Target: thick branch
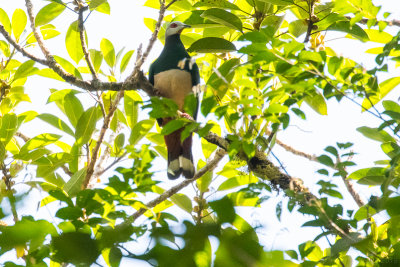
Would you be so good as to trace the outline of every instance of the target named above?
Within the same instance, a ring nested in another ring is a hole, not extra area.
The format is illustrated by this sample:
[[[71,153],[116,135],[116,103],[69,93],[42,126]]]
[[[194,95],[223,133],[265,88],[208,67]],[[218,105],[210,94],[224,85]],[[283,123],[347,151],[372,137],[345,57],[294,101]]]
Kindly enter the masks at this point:
[[[341,174],[342,179],[348,191],[358,206],[361,207],[365,205],[365,204],[361,197],[356,191],[351,181],[343,174],[340,170],[335,166],[331,168],[333,169],[340,172]],[[317,162],[320,163],[315,155],[311,155],[295,149],[292,147],[281,142],[280,140],[276,139],[276,143],[282,147],[287,151],[295,155],[303,157],[311,161]],[[337,159],[339,162],[340,163],[339,159]]]
[[[49,66],[49,63],[44,59],[39,58],[33,55],[28,52],[17,43],[12,38],[5,29],[3,25],[0,25],[0,32],[9,43],[18,51],[24,55],[24,56],[29,58],[34,61],[46,66]]]

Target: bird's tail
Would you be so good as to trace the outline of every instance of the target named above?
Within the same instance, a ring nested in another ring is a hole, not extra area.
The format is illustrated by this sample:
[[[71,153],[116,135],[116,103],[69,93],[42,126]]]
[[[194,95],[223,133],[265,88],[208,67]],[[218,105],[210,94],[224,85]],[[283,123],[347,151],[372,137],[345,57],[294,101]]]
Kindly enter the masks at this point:
[[[183,172],[183,176],[188,179],[192,178],[194,176],[195,170],[193,162],[192,149],[192,134],[181,143],[181,136],[182,128],[170,134],[165,136],[164,137],[167,148],[168,154],[168,165],[167,174],[169,179],[177,179]],[[164,125],[167,123],[164,118]]]
[[[193,178],[193,177],[195,173],[195,168],[193,163],[192,148],[192,134],[190,134],[190,136],[186,138],[182,144],[182,146],[181,165],[182,171],[185,178],[189,179]]]

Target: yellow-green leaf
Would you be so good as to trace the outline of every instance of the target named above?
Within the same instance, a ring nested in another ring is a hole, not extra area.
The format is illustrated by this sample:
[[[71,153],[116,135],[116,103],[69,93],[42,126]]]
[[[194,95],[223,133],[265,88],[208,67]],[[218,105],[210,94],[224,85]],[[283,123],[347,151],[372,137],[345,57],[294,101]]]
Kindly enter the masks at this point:
[[[236,51],[236,48],[234,44],[222,38],[214,37],[207,37],[198,40],[193,43],[192,44],[188,49],[188,52],[209,53],[223,53],[227,52]]]
[[[27,17],[25,13],[22,9],[16,9],[13,14],[12,19],[12,29],[14,36],[18,43],[20,37],[24,30],[26,26],[27,22]]]
[[[113,45],[108,39],[104,38],[101,40],[100,47],[100,48],[103,54],[104,58],[106,62],[111,68],[114,67],[116,60],[115,50]]]
[[[213,172],[207,171],[203,176],[196,180],[197,186],[197,187],[200,191],[201,192],[205,192],[207,191],[212,180],[213,174]],[[197,167],[198,171],[199,170],[205,166],[206,164],[207,163],[200,159],[198,162]]]
[[[14,114],[5,114],[4,116],[0,118],[0,142],[2,142],[5,147],[10,140],[11,140],[18,128],[18,119],[16,115]]]
[[[121,61],[120,67],[120,71],[121,73],[124,72],[134,52],[134,50],[131,50],[127,52],[124,56]]]
[[[71,197],[75,196],[80,190],[86,175],[86,172],[87,168],[85,167],[76,172],[74,174],[70,179],[64,186],[64,191]]]
[[[323,96],[317,92],[312,96],[308,96],[305,98],[305,102],[315,111],[321,115],[327,115],[327,105]]]
[[[86,144],[90,140],[93,133],[94,132],[98,116],[97,115],[97,108],[95,107],[91,107],[83,113],[79,119],[76,129],[75,133],[75,137],[77,141],[77,144],[80,145]]]
[[[35,26],[39,26],[47,24],[58,16],[64,11],[66,7],[63,5],[59,3],[54,2],[45,6],[41,9],[39,11],[35,18]]]
[[[9,18],[7,14],[4,10],[0,8],[0,24],[3,25],[4,29],[10,34],[11,34],[11,23]]]
[[[182,194],[175,194],[170,197],[170,199],[171,201],[183,210],[191,214],[192,210],[192,203],[191,201],[186,195]]]
[[[382,82],[379,86],[379,92],[375,94],[370,96],[367,98],[363,100],[362,107],[362,112],[363,112],[369,109],[374,105],[376,104],[383,99],[386,95],[400,84],[400,77],[393,77]]]
[[[201,16],[215,22],[235,30],[242,31],[242,23],[241,19],[232,13],[220,8],[210,8],[203,12]]]
[[[67,32],[65,42],[66,48],[69,55],[75,62],[77,65],[82,58],[83,58],[84,54],[82,49],[80,36],[79,27],[79,22],[77,21],[73,21],[75,22],[72,22]]]
[[[131,131],[131,136],[130,134],[129,140],[130,144],[134,145],[138,143],[151,129],[154,126],[154,122],[156,121],[152,120],[148,119],[149,120],[143,120],[134,125],[134,126]]]
[[[124,95],[124,108],[128,126],[131,128],[137,123],[138,118],[138,114],[139,104],[142,100],[141,96],[135,91],[126,91]]]

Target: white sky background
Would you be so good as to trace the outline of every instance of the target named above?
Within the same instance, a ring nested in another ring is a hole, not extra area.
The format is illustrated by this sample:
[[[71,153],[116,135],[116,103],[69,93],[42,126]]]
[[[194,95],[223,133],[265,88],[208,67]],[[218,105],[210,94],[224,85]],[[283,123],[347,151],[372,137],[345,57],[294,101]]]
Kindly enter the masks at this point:
[[[361,108],[344,99],[339,103],[332,99],[328,103],[328,116],[320,116],[305,105],[301,106],[307,115],[307,120],[303,121],[292,116],[290,125],[288,129],[278,134],[278,139],[305,153],[320,155],[325,147],[329,145],[335,146],[336,142],[354,142],[353,151],[358,153],[353,159],[357,164],[356,169],[372,166],[374,161],[387,158],[381,151],[379,143],[368,140],[354,129],[361,126],[377,127],[381,122],[368,113],[360,113]],[[89,48],[99,49],[101,39],[106,38],[112,41],[117,52],[125,46],[125,52],[132,49],[136,50],[141,42],[145,48],[152,33],[144,26],[143,17],[157,19],[158,11],[143,6],[144,0],[132,0],[118,1],[110,0],[111,10],[111,16],[95,12],[91,15],[85,24],[89,41]],[[303,223],[314,218],[303,216],[295,212],[288,214],[285,208],[286,198],[272,193],[273,197],[260,208],[240,208],[240,215],[252,222],[253,226],[260,224],[264,227],[259,230],[261,241],[267,250],[274,249],[296,249],[298,244],[314,237],[321,231],[317,228],[299,228]],[[314,192],[320,187],[316,183],[322,177],[315,172],[323,166],[290,154],[277,146],[273,150],[291,176],[301,178],[309,189]],[[27,110],[34,110],[38,112],[56,113],[55,105],[45,105],[51,88],[63,89],[72,88],[65,84],[39,77],[32,77],[26,84],[26,92],[31,98],[32,103],[18,108],[17,113]],[[382,46],[382,44],[362,44],[358,41],[347,39],[340,39],[333,41],[326,42],[326,46],[330,46],[339,54],[353,59],[357,62],[363,62],[367,68],[373,66],[375,55],[367,56],[364,52],[367,48]],[[71,22],[77,19],[77,15],[66,10],[68,16],[63,15],[52,22],[62,34],[56,38],[46,41],[51,51],[64,57],[68,58],[64,43],[65,33]],[[34,120],[20,131],[31,137],[43,132],[43,127],[47,127],[48,132],[58,133],[46,124],[40,124],[38,120]],[[398,19],[400,15],[400,8],[398,0],[373,1],[377,5],[383,5],[382,11],[388,11],[394,13],[387,19]],[[14,9],[18,7],[25,10],[24,0],[0,0],[0,7],[6,10],[10,17]],[[165,173],[166,162],[162,159],[157,162],[155,180],[167,180]],[[344,208],[358,208],[339,180],[340,190],[345,197]],[[158,41],[142,69],[146,71],[149,65],[159,54],[162,46]],[[25,200],[23,213],[27,215],[36,209],[40,195],[37,199],[31,198],[28,204]],[[275,204],[283,198],[284,204],[282,222],[278,221],[275,214]],[[357,187],[362,197],[367,201],[371,193],[371,189],[364,187]],[[382,75],[380,82],[391,76],[400,75],[400,71],[392,66],[389,75]],[[397,101],[400,95],[399,90],[395,89],[385,98]],[[49,218],[48,211],[42,207],[38,212],[37,216],[43,218]],[[37,13],[41,6],[50,2],[34,0],[35,9]],[[170,209],[171,213],[180,212],[176,217],[184,216],[189,219],[189,216],[178,209]],[[325,41],[332,39],[345,34],[338,34],[328,33]],[[168,188],[181,180],[164,183],[163,187]],[[202,153],[195,154],[195,159],[202,157]],[[102,182],[107,182],[106,178],[112,175],[103,176]],[[8,217],[5,221],[12,224],[12,218]],[[191,187],[184,192],[193,193]],[[333,182],[342,178],[332,177]],[[87,95],[88,103],[94,103]],[[130,63],[127,73],[133,67]],[[349,168],[349,172],[356,170]],[[4,260],[0,256],[0,263]],[[384,216],[379,215],[383,221]],[[80,94],[80,99],[85,94]],[[131,61],[134,61],[135,53]],[[143,248],[147,247],[147,241]],[[42,55],[37,51],[37,55]],[[129,263],[133,261],[123,261]]]

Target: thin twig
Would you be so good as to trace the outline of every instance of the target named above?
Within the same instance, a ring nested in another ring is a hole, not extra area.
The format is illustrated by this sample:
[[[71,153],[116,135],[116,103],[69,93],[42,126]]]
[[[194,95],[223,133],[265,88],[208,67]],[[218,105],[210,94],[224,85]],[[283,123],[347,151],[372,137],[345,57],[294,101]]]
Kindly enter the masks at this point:
[[[102,143],[104,139],[105,134],[108,128],[112,118],[118,106],[118,104],[124,95],[124,91],[122,89],[117,95],[115,101],[110,104],[110,108],[109,112],[105,118],[104,117],[103,125],[100,131],[100,134],[96,143],[95,147],[93,148],[91,158],[87,168],[86,176],[82,185],[82,189],[86,189],[94,172],[94,168],[97,160],[99,150]]]
[[[400,20],[392,19],[394,20],[376,20],[374,24],[374,26],[378,25],[379,22],[382,22],[387,23],[388,26],[395,26],[400,27]],[[365,18],[364,18],[359,21],[358,22],[365,25],[369,22],[369,19]],[[345,17],[350,20],[352,19],[352,17],[348,16]]]
[[[336,160],[337,160],[337,164],[335,166],[335,169],[338,170],[338,171],[342,178],[343,182],[345,185],[348,191],[358,206],[361,207],[365,205],[365,203],[361,198],[361,197],[356,191],[352,183],[348,178],[346,175],[347,171],[346,173],[345,167],[340,168],[336,166],[341,166],[341,161],[339,157],[337,157]]]
[[[147,207],[145,208],[141,208],[124,221],[122,224],[131,224],[148,210],[154,207],[167,199],[178,192],[182,189],[201,177],[206,173],[213,170],[218,164],[222,158],[226,155],[226,151],[222,149],[218,149],[215,154],[214,159],[210,161],[201,169],[196,173],[192,179],[187,179],[175,186],[166,191],[158,197],[144,205]]]
[[[353,185],[349,179],[347,179],[346,175],[342,174],[342,173],[338,167],[335,167],[339,164],[337,164],[331,168],[338,171],[341,175],[343,181],[348,191],[353,198],[356,203],[359,207],[364,206],[365,204],[360,195],[355,190]],[[311,155],[301,151],[297,150],[290,146],[284,143],[277,139],[276,138],[276,143],[286,150],[287,151],[295,155],[303,157],[311,161],[317,162],[320,163],[315,155]],[[340,163],[340,159],[338,157],[337,159],[338,163]]]
[[[89,52],[86,44],[86,40],[84,27],[83,14],[88,8],[89,7],[83,7],[79,9],[79,14],[78,18],[79,24],[78,22],[82,50],[85,58],[85,60],[92,75],[92,79],[97,81],[98,77],[92,62],[90,58]]]
[[[160,5],[159,16],[153,32],[146,49],[144,53],[141,56],[136,62],[135,67],[132,73],[126,80],[124,84],[124,89],[128,86],[131,81],[136,77],[139,72],[141,67],[147,58],[156,40],[165,14],[166,9],[170,7],[171,5],[177,1],[178,0],[172,0],[166,7],[165,5],[165,1],[160,1]]]

